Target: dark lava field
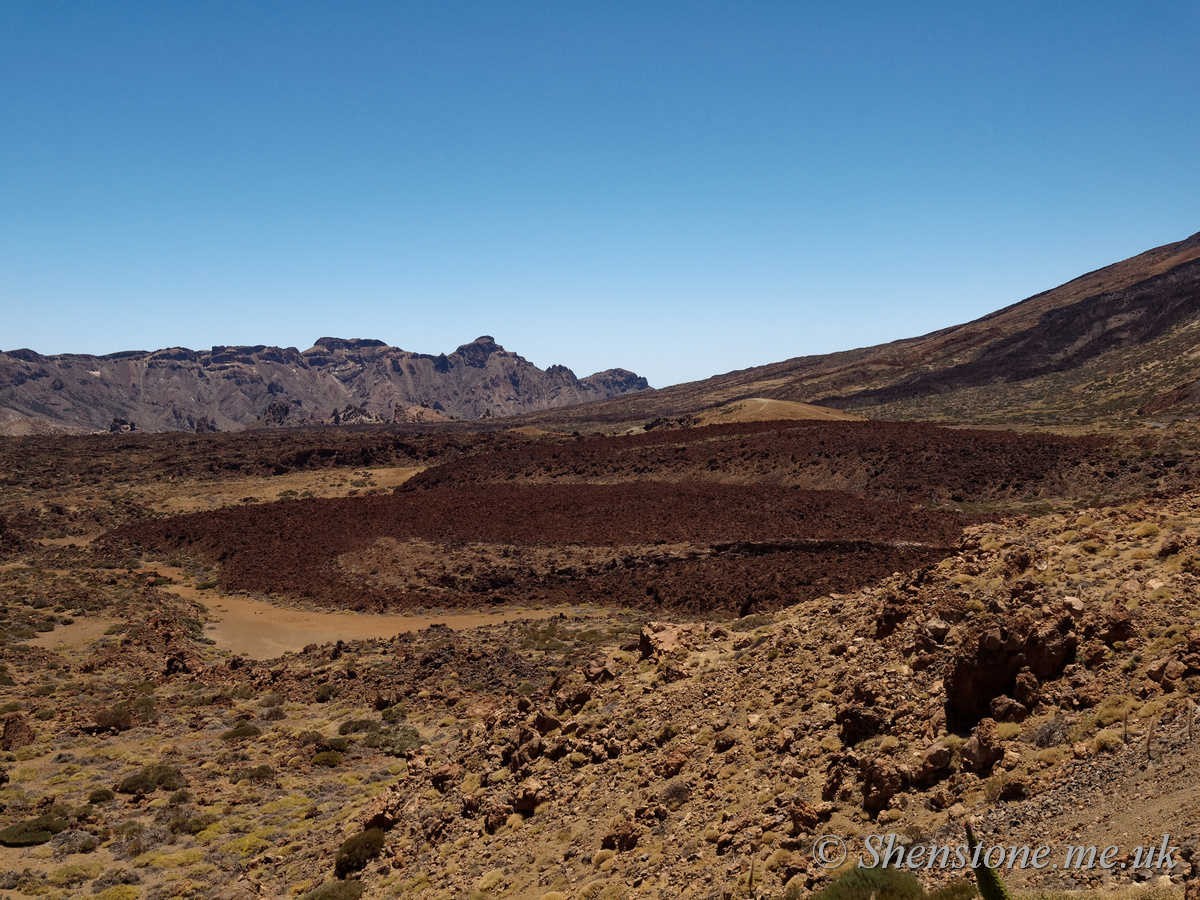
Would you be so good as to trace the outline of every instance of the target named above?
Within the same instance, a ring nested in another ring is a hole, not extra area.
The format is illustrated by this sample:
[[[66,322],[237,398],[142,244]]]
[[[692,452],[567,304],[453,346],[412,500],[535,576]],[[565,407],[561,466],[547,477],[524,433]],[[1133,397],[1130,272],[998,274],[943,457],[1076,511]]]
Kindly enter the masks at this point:
[[[714,426],[621,436],[389,434],[368,431],[330,436],[323,448],[319,431],[302,451],[282,434],[273,454],[269,432],[251,437],[249,444],[228,444],[248,470],[283,473],[337,459],[428,466],[392,494],[298,499],[132,522],[108,535],[108,546],[197,556],[218,567],[222,587],[363,610],[442,610],[486,607],[596,604],[699,617],[771,612],[822,594],[850,591],[896,572],[920,568],[951,553],[964,526],[996,515],[1089,498],[1141,496],[1194,481],[1191,460],[1104,438],[956,429],[917,424],[785,422]],[[214,472],[240,463],[213,452],[219,444],[190,439]],[[185,459],[159,456],[181,472],[198,468]]]

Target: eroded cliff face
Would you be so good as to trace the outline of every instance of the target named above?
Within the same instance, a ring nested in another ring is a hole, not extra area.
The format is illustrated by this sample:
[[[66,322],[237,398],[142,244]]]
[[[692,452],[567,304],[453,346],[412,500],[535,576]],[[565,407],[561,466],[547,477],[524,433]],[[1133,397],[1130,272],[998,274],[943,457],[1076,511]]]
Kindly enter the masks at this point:
[[[322,337],[308,350],[264,346],[217,346],[206,352],[174,347],[153,352],[131,351],[102,356],[70,355],[45,356],[26,349],[0,353],[0,419],[41,421],[72,431],[107,429],[115,419],[135,423],[139,430],[239,429],[248,427],[325,422],[350,405],[378,421],[409,421],[412,407],[431,410],[447,418],[467,419],[509,415],[580,403],[648,389],[647,380],[623,369],[611,369],[580,379],[568,368],[557,364],[544,370],[497,344],[491,336],[483,336],[449,354],[431,355],[405,351],[377,340]]]

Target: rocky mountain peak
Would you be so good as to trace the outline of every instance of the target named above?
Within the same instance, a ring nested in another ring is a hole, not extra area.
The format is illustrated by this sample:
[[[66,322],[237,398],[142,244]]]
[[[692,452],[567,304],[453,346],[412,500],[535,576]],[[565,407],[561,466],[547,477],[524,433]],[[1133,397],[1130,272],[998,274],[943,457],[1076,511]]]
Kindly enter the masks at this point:
[[[98,356],[78,355],[43,356],[29,349],[0,352],[0,420],[40,421],[70,431],[104,430],[115,420],[137,422],[139,430],[197,430],[197,423],[205,422],[207,430],[306,424],[346,420],[345,410],[358,410],[361,422],[412,422],[411,409],[433,409],[439,418],[467,419],[512,415],[598,400],[647,387],[645,380],[619,369],[578,380],[562,366],[545,371],[499,345],[491,335],[483,335],[448,354],[412,353],[375,339],[322,337],[303,353],[293,347],[216,345],[208,352],[175,347],[150,352],[129,351]]]

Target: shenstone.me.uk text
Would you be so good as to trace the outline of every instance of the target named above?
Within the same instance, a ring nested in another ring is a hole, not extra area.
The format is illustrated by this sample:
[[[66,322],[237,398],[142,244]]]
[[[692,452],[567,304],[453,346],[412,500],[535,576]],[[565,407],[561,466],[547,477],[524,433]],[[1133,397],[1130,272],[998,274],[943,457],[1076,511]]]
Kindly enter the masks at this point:
[[[1170,834],[1163,834],[1160,845],[1139,846],[1124,855],[1118,846],[1067,845],[1058,858],[1051,858],[1054,851],[1050,846],[979,844],[972,850],[968,845],[900,844],[895,834],[867,836],[864,841],[865,854],[858,857],[857,866],[866,868],[885,867],[932,870],[937,869],[962,870],[984,864],[990,868],[1071,870],[1094,869],[1149,870],[1153,869],[1173,871],[1178,863],[1174,857],[1180,847],[1170,844]],[[850,855],[846,842],[835,835],[825,835],[814,841],[813,854],[816,864],[829,869],[840,867]]]
[[[906,846],[897,844],[895,834],[868,836],[865,841],[866,855],[859,855],[859,867],[888,867],[914,869],[963,869],[983,863],[991,868],[1018,868],[1079,870],[1096,868],[1111,869],[1175,869],[1176,861],[1173,855],[1180,848],[1170,844],[1170,834],[1163,834],[1160,846],[1135,847],[1128,857],[1123,859],[1119,846],[1067,846],[1062,856],[1051,860],[1052,848],[1044,845],[1033,847],[1026,845],[977,845],[973,852],[967,845],[941,846],[933,844],[918,844]]]

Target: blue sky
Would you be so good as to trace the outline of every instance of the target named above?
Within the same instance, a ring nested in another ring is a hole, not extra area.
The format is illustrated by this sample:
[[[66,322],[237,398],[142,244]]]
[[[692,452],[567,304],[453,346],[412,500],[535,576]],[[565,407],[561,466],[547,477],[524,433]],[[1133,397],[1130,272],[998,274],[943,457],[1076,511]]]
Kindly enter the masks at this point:
[[[0,0],[0,348],[59,353],[263,343],[308,348],[319,335],[377,338],[412,351],[442,353],[485,333],[539,365],[568,364],[581,376],[613,365],[636,370],[657,387],[796,356],[880,343],[968,320],[1117,260],[1200,231],[1200,7],[1193,2],[771,3],[536,2],[143,3]]]

